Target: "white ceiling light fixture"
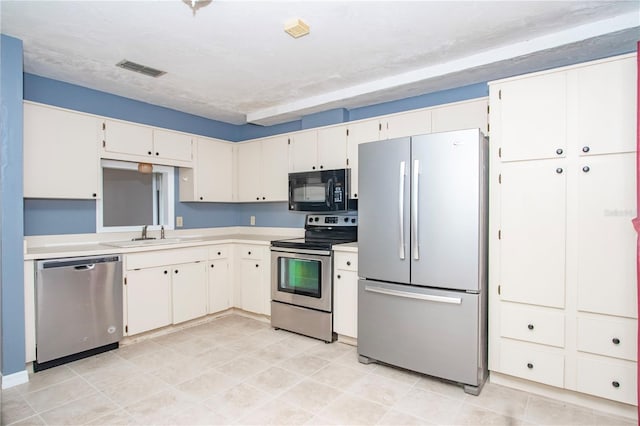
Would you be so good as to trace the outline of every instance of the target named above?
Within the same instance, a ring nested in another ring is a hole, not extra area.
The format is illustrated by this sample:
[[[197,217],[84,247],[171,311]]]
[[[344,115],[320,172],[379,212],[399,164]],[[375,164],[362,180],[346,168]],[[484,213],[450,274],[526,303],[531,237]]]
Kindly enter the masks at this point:
[[[212,1],[213,0],[183,0],[183,2],[187,4],[192,10],[193,14],[194,17],[195,15],[197,10],[205,6],[209,5]]]
[[[284,30],[290,35],[295,38],[301,37],[310,33],[310,29],[309,25],[299,18],[294,18],[286,23]]]

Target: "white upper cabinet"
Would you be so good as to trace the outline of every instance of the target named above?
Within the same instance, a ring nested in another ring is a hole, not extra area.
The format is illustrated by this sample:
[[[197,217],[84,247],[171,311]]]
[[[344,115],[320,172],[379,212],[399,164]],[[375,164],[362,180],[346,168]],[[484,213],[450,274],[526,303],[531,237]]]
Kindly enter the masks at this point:
[[[584,67],[576,69],[569,73],[570,93],[576,92],[571,106],[576,112],[576,137],[580,144],[580,155],[593,155],[605,153],[632,152],[636,151],[636,116],[637,94],[635,83],[637,81],[635,59],[631,58],[625,58],[601,64],[596,67]]]
[[[317,160],[317,139],[318,135],[317,130],[298,132],[290,135],[289,148],[289,172],[296,172],[309,171],[319,169],[319,166]]]
[[[237,201],[244,202],[287,201],[288,197],[288,146],[289,138],[285,136],[279,136],[243,143],[237,144],[237,181],[238,185],[237,194]]]
[[[348,130],[347,139],[347,166],[351,168],[351,185],[349,190],[351,198],[357,198],[358,188],[358,144],[379,140],[382,126],[380,120],[374,119],[351,123],[347,126]]]
[[[524,160],[556,158],[566,155],[567,116],[566,77],[565,73],[550,73],[524,79],[518,79],[496,84],[492,91],[498,99],[492,99],[492,112],[500,121],[500,127],[491,129],[492,137],[495,131],[501,132],[495,139],[500,140],[500,157],[502,161]]]
[[[101,121],[96,117],[24,102],[24,198],[33,198],[94,199],[100,197],[99,178],[100,169],[99,164],[98,147]]]
[[[330,170],[335,169],[342,169],[347,167],[346,160],[347,152],[347,125],[337,126],[318,129],[317,142],[317,163],[320,169]]]
[[[432,110],[418,110],[395,115],[391,116],[386,119],[386,123],[382,126],[380,138],[391,139],[416,135],[431,133],[432,129]]]
[[[149,163],[190,167],[192,163],[192,136],[185,134],[132,123],[112,120],[103,120],[103,138],[101,154],[103,158],[118,159],[128,161],[145,161]]]
[[[192,168],[180,168],[180,201],[219,202],[233,202],[233,144],[225,141],[206,138],[195,138],[194,145],[195,160]]]
[[[483,99],[455,103],[447,106],[433,108],[431,116],[432,122],[431,132],[441,132],[474,128],[478,128],[486,135],[488,135],[488,99],[482,98]]]

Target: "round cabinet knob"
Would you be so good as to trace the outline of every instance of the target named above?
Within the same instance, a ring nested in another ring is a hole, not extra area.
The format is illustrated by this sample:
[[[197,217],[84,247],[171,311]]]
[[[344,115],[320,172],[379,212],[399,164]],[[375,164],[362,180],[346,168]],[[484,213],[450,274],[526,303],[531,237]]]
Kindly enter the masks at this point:
[[[588,166],[584,166],[582,169],[582,171],[586,173],[590,171],[590,167]]]
[[[154,154],[157,156],[159,156],[159,153],[157,152]]]
[[[348,261],[346,262],[347,266],[350,266],[352,264],[350,263],[352,262]]]
[[[354,198],[357,198],[358,197],[357,193],[354,193]]]
[[[199,197],[200,200],[204,200],[203,199],[202,195],[201,197]]]
[[[266,199],[263,195],[262,200],[266,200]]]
[[[259,264],[256,264],[255,267],[258,268],[259,266]]]
[[[563,173],[563,169],[561,168],[557,168],[556,171],[557,174],[561,174]]]
[[[533,364],[531,363],[527,363],[527,368],[529,369],[533,369]]]
[[[210,267],[213,268],[214,268],[215,265],[213,264],[212,263]]]
[[[148,151],[148,155],[152,155],[152,152],[150,151]]]
[[[613,338],[612,340],[613,344],[617,345],[620,344],[620,339],[618,338]]]
[[[317,168],[314,166],[312,166],[312,170],[315,170]]]
[[[337,275],[337,278],[340,279],[341,279],[341,275]]]
[[[614,381],[613,380],[612,385],[614,388],[618,388],[620,387],[620,383],[618,381]]]
[[[527,328],[530,330],[533,330],[534,329],[534,325],[532,324],[528,324]]]
[[[320,165],[320,169],[323,169],[323,165]]]
[[[248,251],[248,255],[251,255],[252,252],[250,251]]]
[[[176,270],[174,271],[176,275],[177,274],[179,273],[179,270]]]
[[[164,274],[167,274],[169,272],[166,270],[165,269]]]
[[[559,148],[556,150],[556,154],[558,155],[562,155],[563,153],[563,149]]]
[[[259,201],[260,198],[259,197],[255,197],[257,198],[255,199]]]
[[[220,250],[218,253],[217,251],[217,255],[221,255],[221,254]]]
[[[582,152],[587,153],[591,150],[590,149],[589,146],[585,146],[582,148]]]
[[[97,197],[97,193],[93,193],[92,195],[94,198]]]

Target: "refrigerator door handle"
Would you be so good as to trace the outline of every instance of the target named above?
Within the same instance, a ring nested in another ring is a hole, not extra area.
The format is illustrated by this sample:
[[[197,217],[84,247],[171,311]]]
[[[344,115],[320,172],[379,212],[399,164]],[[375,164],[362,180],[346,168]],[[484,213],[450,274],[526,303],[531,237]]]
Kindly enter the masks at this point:
[[[440,303],[455,304],[462,304],[462,298],[449,297],[423,294],[418,293],[406,292],[390,289],[381,288],[369,286],[365,286],[365,291],[386,295],[407,298],[428,301]]]
[[[413,176],[411,188],[412,189],[411,212],[411,229],[412,251],[414,260],[419,260],[418,229],[418,204],[419,206],[418,197],[419,167],[419,160],[414,160],[413,172]]]
[[[405,184],[406,164],[404,160],[400,164],[399,189],[399,207],[398,211],[399,215],[399,258],[404,261],[405,258],[405,251],[404,228],[404,190]]]

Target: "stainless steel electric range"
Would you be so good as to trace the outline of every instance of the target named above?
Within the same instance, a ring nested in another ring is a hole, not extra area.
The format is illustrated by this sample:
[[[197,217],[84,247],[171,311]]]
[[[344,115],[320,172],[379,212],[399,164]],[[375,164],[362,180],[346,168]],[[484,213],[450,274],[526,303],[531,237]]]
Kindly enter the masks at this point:
[[[333,290],[333,245],[357,241],[357,214],[353,213],[307,215],[305,222],[305,238],[271,241],[271,323],[273,327],[291,331],[329,342],[336,340],[332,322]]]

